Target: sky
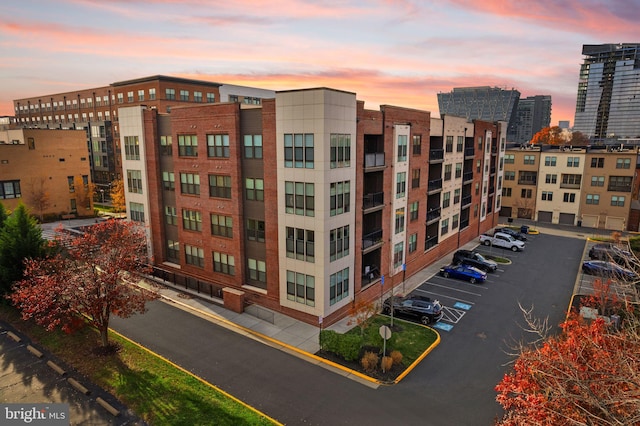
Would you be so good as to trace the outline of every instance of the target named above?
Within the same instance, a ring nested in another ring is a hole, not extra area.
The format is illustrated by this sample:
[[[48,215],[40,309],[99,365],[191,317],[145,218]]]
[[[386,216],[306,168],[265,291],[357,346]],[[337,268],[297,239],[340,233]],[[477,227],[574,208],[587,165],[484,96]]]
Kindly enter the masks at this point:
[[[13,99],[105,86],[114,82],[160,74],[276,90],[323,87],[355,92],[370,110],[385,104],[426,110],[439,117],[437,93],[450,91],[455,87],[488,86],[520,90],[521,96],[552,95],[552,126],[569,119],[573,125],[582,44],[639,43],[640,0],[327,0],[2,0],[0,7],[0,115],[13,115]]]

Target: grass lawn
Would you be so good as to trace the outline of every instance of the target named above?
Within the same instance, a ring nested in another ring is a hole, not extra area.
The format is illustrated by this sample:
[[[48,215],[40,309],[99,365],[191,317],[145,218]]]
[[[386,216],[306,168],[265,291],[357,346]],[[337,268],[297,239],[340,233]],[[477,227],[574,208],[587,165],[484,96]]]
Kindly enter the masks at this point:
[[[86,376],[95,384],[110,392],[148,423],[154,425],[201,425],[205,424],[228,425],[273,425],[272,421],[247,407],[231,397],[166,361],[114,333],[110,333],[110,341],[121,347],[117,353],[110,355],[96,355],[93,351],[99,344],[99,334],[94,328],[86,327],[71,335],[60,332],[48,332],[31,322],[22,321],[16,311],[6,306],[0,306],[0,317],[8,322]]]

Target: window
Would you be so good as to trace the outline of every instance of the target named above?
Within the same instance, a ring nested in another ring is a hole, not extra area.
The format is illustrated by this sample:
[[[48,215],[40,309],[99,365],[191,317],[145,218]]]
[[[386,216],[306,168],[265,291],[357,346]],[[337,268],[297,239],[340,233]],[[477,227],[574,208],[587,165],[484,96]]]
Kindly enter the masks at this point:
[[[184,230],[198,231],[202,231],[202,219],[201,214],[199,211],[184,209],[182,209],[183,225]]]
[[[194,91],[193,98],[194,96],[194,102],[202,102],[203,97],[202,96],[202,92],[198,91]]]
[[[556,184],[557,182],[557,174],[546,174],[545,177],[545,183],[550,184]]]
[[[506,187],[505,186],[502,190],[502,196],[505,197],[511,197],[512,195],[512,188]]]
[[[450,199],[451,193],[449,192],[447,192],[443,194],[443,197],[442,208],[446,208],[450,206]]]
[[[138,90],[138,101],[144,101],[145,95],[145,94],[144,90]]]
[[[30,150],[34,150],[35,148],[35,142],[34,138],[30,137],[27,138],[28,149]]]
[[[286,181],[285,184],[285,201],[286,213],[313,217],[315,214],[315,207],[314,184],[310,183]]]
[[[605,178],[604,176],[592,176],[591,181],[591,186],[599,186],[603,187],[604,186]]]
[[[330,275],[330,306],[341,300],[347,297],[349,293],[349,268],[347,268]]]
[[[481,160],[477,160],[476,165],[476,172],[479,173],[481,172]]]
[[[575,201],[575,193],[564,193],[563,196],[563,202],[567,202],[574,203]]]
[[[330,139],[330,168],[350,167],[350,163],[351,149],[350,134],[331,134]]]
[[[464,148],[464,137],[462,136],[457,136],[457,139],[456,152],[463,152]]]
[[[248,277],[252,280],[261,282],[266,284],[266,265],[265,261],[253,259],[251,258],[247,258]]]
[[[208,157],[212,158],[229,158],[230,154],[229,142],[229,138],[228,134],[219,134],[215,135],[207,135],[207,149]]]
[[[581,182],[581,176],[583,175],[575,174],[563,174],[562,177],[562,184],[569,185],[579,186]]]
[[[245,158],[250,159],[252,158],[259,159],[263,158],[262,135],[256,134],[258,135],[244,135],[244,154]]]
[[[198,143],[196,135],[179,135],[178,138],[179,152],[179,156],[183,156],[198,157]]]
[[[315,280],[314,276],[287,270],[287,299],[310,306],[315,306]]]
[[[314,169],[314,134],[285,134],[284,137],[285,163],[285,167],[289,168],[293,167],[298,168],[303,168]]]
[[[591,158],[591,168],[604,168],[604,157],[593,157],[595,158]]]
[[[459,224],[459,214],[455,214],[452,219],[452,229],[457,229]]]
[[[404,231],[405,225],[405,209],[404,207],[402,208],[396,209],[395,214],[395,234],[397,234]]]
[[[478,149],[482,151],[483,139],[482,137],[478,137],[477,144],[478,142]]]
[[[444,235],[448,233],[449,229],[449,219],[443,219],[441,223],[441,235]]]
[[[228,255],[229,254],[213,251],[213,260],[214,272],[217,272],[229,275],[235,275],[235,263],[234,256]]]
[[[181,189],[181,193],[183,194],[200,195],[200,180],[198,174],[186,173],[180,173]]]
[[[408,243],[408,249],[409,253],[416,251],[417,247],[417,234],[412,234],[409,236]]]
[[[247,234],[247,239],[251,241],[265,242],[265,222],[261,220],[247,219],[247,226],[246,230]]]
[[[70,193],[71,193],[75,192],[74,179],[74,177],[72,176],[68,176],[67,178],[68,184],[68,188]]]
[[[412,188],[418,188],[420,185],[420,169],[413,169],[412,172]]]
[[[511,181],[515,180],[515,171],[505,171],[504,174],[504,180],[506,181],[511,180]]]
[[[401,172],[396,174],[396,198],[401,198],[405,196],[406,190],[406,172]]]
[[[524,164],[527,165],[534,165],[535,163],[535,156],[531,155],[525,155],[524,158]]]
[[[421,135],[413,135],[412,140],[412,145],[413,155],[420,155],[421,153]]]
[[[410,206],[410,221],[413,221],[418,219],[418,216],[419,202],[417,201],[413,202],[412,202]]]
[[[247,200],[264,201],[264,183],[263,179],[259,178],[245,178],[245,195]]]
[[[579,167],[579,157],[568,157],[567,160],[567,167]]]
[[[127,175],[128,191],[131,193],[136,193],[141,194],[143,193],[142,184],[142,180],[141,171],[137,170],[127,170]]]
[[[134,102],[134,92],[132,91],[130,91],[127,93],[128,101],[126,102],[130,103]]]
[[[632,183],[632,176],[610,176],[608,190],[611,191],[630,192]]]
[[[231,176],[215,175],[209,175],[209,193],[210,197],[228,198],[229,200],[231,197]],[[199,176],[198,178],[198,186],[199,184]],[[198,188],[198,195],[199,193],[199,186]]]
[[[137,136],[125,136],[124,139],[125,152],[125,156],[126,160],[140,160],[139,141]]]
[[[623,196],[612,196],[611,201],[611,206],[618,206],[623,207],[625,203],[625,197]]]
[[[144,223],[144,208],[143,204],[132,202],[130,202],[130,219],[133,221],[140,222]]]
[[[532,190],[530,189],[522,189],[521,192],[521,198],[532,198]]]
[[[630,168],[631,160],[628,158],[618,158],[616,162],[616,168],[619,169],[628,169]]]
[[[444,180],[446,181],[451,180],[452,176],[452,164],[445,164],[444,171]]]
[[[545,156],[545,166],[556,166],[557,157],[555,156]]]
[[[395,269],[401,266],[404,262],[404,257],[403,259],[404,251],[404,242],[400,242],[394,245],[393,259],[393,263]]]
[[[459,188],[454,190],[454,204],[458,204],[460,202],[461,196],[461,188],[460,190]]]
[[[117,96],[118,103],[120,104],[124,103],[124,97],[123,93],[118,93]]]
[[[449,153],[453,152],[453,136],[451,135],[447,136],[446,135],[445,150],[448,154]]]
[[[231,238],[233,237],[233,220],[231,216],[227,216],[215,214],[210,214],[211,228],[211,234],[213,235],[226,237]]]
[[[177,241],[171,240],[167,240],[167,258],[170,259],[178,261],[179,259],[179,242]]]
[[[398,135],[397,138],[397,160],[398,162],[402,162],[406,161],[407,157],[407,135]]]
[[[462,177],[462,163],[456,163],[455,166],[455,178],[458,179]]]
[[[186,264],[197,266],[203,269],[204,265],[204,252],[202,248],[186,244],[185,243],[185,260]]]
[[[165,94],[166,100],[175,100],[176,98],[175,93],[175,89],[167,88],[165,90]]]
[[[189,91],[185,90],[180,90],[180,101],[189,101]]]
[[[162,175],[163,189],[171,191],[175,191],[175,177],[174,172],[162,172]]]
[[[215,94],[213,93],[207,93],[206,96],[207,103],[215,103]]]
[[[329,243],[330,247],[330,261],[336,260],[348,255],[349,253],[349,246],[350,242],[349,231],[349,225],[337,228],[330,231],[330,239]]]
[[[76,212],[77,210],[77,204],[76,199],[71,199],[70,202],[70,211],[72,212]]]
[[[475,183],[475,195],[479,195],[480,191],[480,187],[479,183]]]
[[[346,213],[350,211],[350,181],[345,181],[343,182],[331,183],[330,188],[330,216],[334,216],[339,214]]]
[[[151,100],[155,100],[156,98],[156,89],[154,88],[150,88],[149,91],[149,99]]]
[[[172,225],[177,225],[177,211],[175,206],[165,206],[165,219],[167,224]]]
[[[600,196],[597,194],[587,194],[586,199],[586,204],[599,205],[599,200]]]
[[[504,163],[507,164],[514,164],[515,162],[515,155],[513,154],[505,154],[504,159]]]
[[[547,191],[542,191],[542,198],[540,198],[544,201],[552,201],[553,197],[553,192]]]
[[[288,257],[313,263],[315,260],[315,232],[312,230],[308,230],[300,228],[286,227],[286,253]]]

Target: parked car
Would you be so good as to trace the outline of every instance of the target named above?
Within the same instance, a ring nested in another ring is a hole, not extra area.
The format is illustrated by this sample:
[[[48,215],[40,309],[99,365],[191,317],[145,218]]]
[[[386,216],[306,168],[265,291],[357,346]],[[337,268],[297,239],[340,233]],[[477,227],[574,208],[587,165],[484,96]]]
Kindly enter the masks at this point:
[[[637,273],[612,262],[600,260],[591,260],[587,261],[583,261],[582,270],[585,274],[617,279],[621,279],[629,281],[636,281],[639,277]]]
[[[527,241],[527,237],[522,233],[517,231],[510,228],[505,227],[503,228],[499,228],[495,230],[496,234],[498,232],[504,233],[510,235],[520,241]]]
[[[471,283],[481,283],[485,281],[487,276],[487,273],[476,268],[466,265],[448,265],[440,269],[440,274],[445,278],[449,277],[467,280]]]
[[[626,265],[634,261],[634,255],[630,252],[619,247],[611,243],[598,243],[591,247],[588,254],[591,259],[605,260],[614,262],[622,265]]]
[[[469,266],[475,267],[486,272],[494,272],[497,268],[497,264],[495,261],[487,259],[481,254],[475,251],[467,250],[459,250],[454,253],[453,258],[453,263],[457,264],[461,264]]]
[[[486,234],[480,235],[480,243],[489,246],[494,246],[509,249],[515,252],[524,250],[525,246],[524,242],[520,241],[508,234],[497,232],[493,236]]]
[[[439,301],[425,296],[413,295],[409,295],[405,297],[393,296],[393,303],[394,315],[411,317],[418,320],[425,325],[437,322],[441,319],[443,315],[442,306]],[[383,313],[387,314],[391,314],[391,297],[384,301],[383,306]]]

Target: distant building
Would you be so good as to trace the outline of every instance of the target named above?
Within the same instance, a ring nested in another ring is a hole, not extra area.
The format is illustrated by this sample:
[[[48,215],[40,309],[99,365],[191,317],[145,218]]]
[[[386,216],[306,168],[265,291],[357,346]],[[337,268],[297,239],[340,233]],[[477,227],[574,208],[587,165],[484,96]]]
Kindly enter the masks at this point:
[[[507,137],[510,142],[525,144],[530,142],[533,136],[542,129],[550,126],[551,118],[552,103],[551,96],[547,95],[537,95],[518,100],[515,122],[509,128]]]
[[[562,121],[559,121],[558,125],[561,129],[565,130],[566,129],[570,129],[570,121],[566,120],[567,121],[560,120]]]
[[[621,140],[631,140],[640,141],[640,43],[624,43],[618,44],[583,45],[584,61],[580,69],[574,125],[574,131],[580,131],[595,142],[616,143]]]

